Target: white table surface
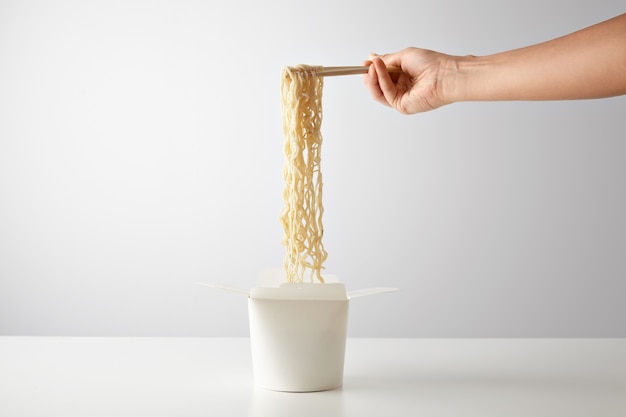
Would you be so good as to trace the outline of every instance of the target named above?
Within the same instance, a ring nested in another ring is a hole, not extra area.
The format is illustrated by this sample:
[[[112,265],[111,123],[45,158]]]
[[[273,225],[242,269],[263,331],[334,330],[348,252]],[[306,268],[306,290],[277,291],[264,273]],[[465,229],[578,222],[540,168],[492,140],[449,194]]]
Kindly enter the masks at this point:
[[[0,416],[12,417],[29,416],[273,416],[341,416],[506,417],[510,416],[531,417],[626,417],[626,339],[348,339],[343,388],[315,393],[279,393],[254,387],[251,366],[249,339],[242,338],[90,338],[0,337]]]

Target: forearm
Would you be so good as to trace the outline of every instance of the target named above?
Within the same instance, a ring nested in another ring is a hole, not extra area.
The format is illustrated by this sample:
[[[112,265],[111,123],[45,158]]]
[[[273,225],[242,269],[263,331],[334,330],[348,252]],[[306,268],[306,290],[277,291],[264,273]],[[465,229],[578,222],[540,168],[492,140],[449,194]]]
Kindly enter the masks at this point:
[[[457,70],[455,78],[451,85],[450,101],[550,100],[598,98],[626,94],[626,13],[607,21],[550,41],[528,47],[482,57],[457,57],[456,62]]]

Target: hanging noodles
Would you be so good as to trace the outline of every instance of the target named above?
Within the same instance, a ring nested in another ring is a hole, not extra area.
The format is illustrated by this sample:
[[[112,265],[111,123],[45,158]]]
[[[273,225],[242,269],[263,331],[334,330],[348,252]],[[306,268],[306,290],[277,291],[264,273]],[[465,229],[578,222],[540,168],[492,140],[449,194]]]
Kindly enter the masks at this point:
[[[320,168],[322,137],[321,133],[323,77],[315,77],[315,71],[321,67],[300,65],[296,67],[284,67],[281,73],[281,97],[285,163],[283,171],[284,184],[283,197],[285,206],[280,217],[284,232],[283,244],[287,247],[284,265],[287,282],[303,282],[305,270],[310,270],[310,281],[316,279],[324,283],[321,273],[327,254],[322,243],[323,231],[322,216],[324,211],[322,203],[322,174]]]

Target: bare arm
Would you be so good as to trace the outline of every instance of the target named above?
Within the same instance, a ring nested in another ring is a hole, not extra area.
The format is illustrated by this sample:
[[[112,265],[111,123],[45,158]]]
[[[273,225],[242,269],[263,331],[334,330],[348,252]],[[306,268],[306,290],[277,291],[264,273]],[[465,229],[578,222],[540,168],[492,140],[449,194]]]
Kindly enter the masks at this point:
[[[626,94],[626,13],[606,21],[556,39],[527,47],[481,57],[469,56],[453,56],[416,48],[409,48],[393,54],[371,57],[373,63],[368,74],[364,76],[364,82],[375,100],[393,107],[404,114],[430,110],[450,103],[462,101],[541,100],[557,100],[599,98]],[[395,82],[391,81],[385,66],[400,66],[405,74]]]

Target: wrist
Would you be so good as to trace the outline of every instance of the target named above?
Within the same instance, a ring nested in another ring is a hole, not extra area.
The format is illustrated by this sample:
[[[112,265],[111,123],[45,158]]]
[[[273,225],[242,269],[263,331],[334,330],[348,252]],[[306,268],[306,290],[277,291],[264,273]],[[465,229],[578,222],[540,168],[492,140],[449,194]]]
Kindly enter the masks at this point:
[[[477,56],[468,55],[466,56],[449,56],[447,60],[443,62],[441,67],[442,91],[442,96],[447,105],[456,102],[477,100],[477,98],[473,92],[476,76],[479,74],[480,60]]]

